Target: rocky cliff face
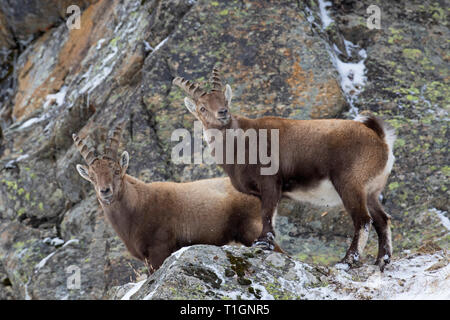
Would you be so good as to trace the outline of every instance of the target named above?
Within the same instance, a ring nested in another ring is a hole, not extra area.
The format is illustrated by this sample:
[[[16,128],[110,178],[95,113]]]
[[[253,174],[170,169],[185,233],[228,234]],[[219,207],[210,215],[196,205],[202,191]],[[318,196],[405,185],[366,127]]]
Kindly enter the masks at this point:
[[[71,133],[76,132],[101,149],[105,131],[124,118],[127,124],[121,147],[131,154],[129,173],[145,181],[187,181],[224,174],[217,167],[206,165],[176,165],[171,160],[171,132],[178,128],[193,129],[193,117],[184,109],[181,92],[172,87],[171,81],[176,75],[205,80],[216,61],[224,64],[223,77],[234,89],[232,111],[252,117],[271,115],[300,119],[335,117],[351,117],[356,110],[370,110],[380,115],[396,128],[399,137],[395,146],[396,162],[384,195],[385,208],[392,215],[394,254],[397,258],[413,254],[426,242],[436,252],[449,247],[448,191],[448,69],[448,8],[439,1],[389,3],[381,1],[334,1],[330,7],[321,1],[282,1],[275,4],[261,1],[152,0],[142,1],[75,1],[82,9],[80,29],[69,30],[63,21],[65,5],[25,6],[29,1],[0,1],[0,45],[3,49],[0,85],[1,120],[0,143],[0,298],[63,299],[81,299],[119,297],[111,288],[135,280],[146,273],[145,266],[131,257],[103,216],[91,186],[79,177],[74,166],[83,161],[72,145]],[[277,239],[293,258],[254,252],[250,249],[193,247],[184,252],[179,260],[173,257],[143,285],[136,297],[169,298],[171,292],[177,297],[207,297],[187,290],[192,278],[179,280],[187,291],[172,292],[175,284],[166,281],[172,261],[189,276],[204,275],[212,289],[220,280],[228,286],[219,285],[210,298],[233,297],[237,289],[242,298],[263,297],[266,291],[273,297],[326,297],[307,290],[322,285],[314,269],[336,263],[344,254],[353,231],[351,220],[342,209],[318,208],[283,200],[277,221]],[[246,254],[253,255],[251,265],[263,264],[255,270],[261,285],[239,289],[232,285],[222,273]],[[381,29],[368,29],[366,8],[375,3],[381,10]],[[291,283],[287,292],[273,294],[259,286],[280,277]],[[80,289],[69,289],[68,282],[73,265],[81,272]],[[367,263],[373,263],[377,242],[373,231],[367,249]],[[445,252],[418,261],[440,262],[447,275]],[[366,281],[372,269],[365,267],[348,274]],[[218,262],[204,270],[198,265],[218,255]],[[287,266],[282,272],[271,268],[271,258]],[[198,262],[189,261],[194,255],[200,257]],[[381,293],[367,297],[383,298]],[[435,286],[446,284],[438,279]]]

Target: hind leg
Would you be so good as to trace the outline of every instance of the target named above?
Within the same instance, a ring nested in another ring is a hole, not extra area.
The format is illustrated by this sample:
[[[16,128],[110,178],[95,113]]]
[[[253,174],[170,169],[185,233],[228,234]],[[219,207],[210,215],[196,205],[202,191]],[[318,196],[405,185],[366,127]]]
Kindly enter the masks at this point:
[[[355,185],[347,184],[342,185],[336,185],[336,189],[341,197],[345,208],[352,218],[354,226],[354,236],[351,245],[344,258],[341,262],[349,265],[354,266],[360,262],[360,258],[363,252],[363,250],[367,242],[372,220],[367,207],[367,198],[363,188]]]
[[[374,227],[377,233],[379,245],[378,249],[378,253],[376,263],[380,268],[381,271],[383,271],[386,264],[388,264],[390,261],[392,253],[391,232],[390,227],[390,217],[384,210],[378,198],[378,193],[373,193],[368,196],[368,208],[373,220]]]
[[[237,240],[246,246],[251,246],[255,241],[261,233],[262,229],[263,229],[262,224],[259,217],[259,212],[255,219],[254,217],[250,217],[249,219],[244,221],[241,225],[239,229],[238,238]],[[274,244],[274,251],[286,254],[278,244],[274,241],[273,246]]]

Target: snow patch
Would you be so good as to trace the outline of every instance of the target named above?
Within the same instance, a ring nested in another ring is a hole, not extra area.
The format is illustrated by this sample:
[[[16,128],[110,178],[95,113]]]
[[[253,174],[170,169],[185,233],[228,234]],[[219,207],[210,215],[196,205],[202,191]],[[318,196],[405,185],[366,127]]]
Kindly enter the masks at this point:
[[[56,252],[57,251],[53,252],[39,262],[35,267],[35,273],[37,273],[41,268],[45,266],[46,263]]]
[[[350,114],[354,115],[358,114],[358,109],[354,106],[354,102],[359,94],[362,90],[366,83],[367,79],[366,75],[365,58],[356,63],[346,62],[341,61],[336,52],[330,52],[332,62],[336,68],[339,74],[341,80],[340,85],[343,91],[349,102],[350,106]],[[361,49],[359,55],[367,57],[365,50]]]
[[[158,50],[166,43],[169,38],[168,36],[167,38],[166,38],[159,43],[154,49],[152,53],[152,54],[156,52]]]
[[[148,279],[145,279],[137,283],[128,283],[133,285],[133,287],[128,291],[126,293],[121,299],[122,300],[129,300],[131,297],[133,295],[138,291],[147,280]]]
[[[29,119],[23,123],[21,124],[23,125],[19,126],[18,130],[22,130],[27,128],[35,124],[43,121],[48,118],[48,115],[45,114],[39,117],[36,117]]]
[[[14,161],[18,162],[26,159],[30,157],[29,156],[28,154],[25,154],[20,156]]]
[[[74,243],[79,244],[79,240],[77,239],[72,239],[68,241],[61,247],[63,248],[69,245],[70,244]]]
[[[64,242],[65,241],[57,237],[53,238],[48,237],[44,239],[43,238],[43,242],[50,245],[55,246],[62,245]]]
[[[330,1],[318,0],[319,4],[320,15],[323,29],[327,28],[333,21],[329,15],[327,9],[327,8],[331,6],[332,4]]]
[[[63,105],[68,88],[67,86],[63,86],[58,93],[52,94],[50,94],[46,96],[46,100],[44,104],[43,108],[46,109],[51,105],[55,103],[58,107]]]
[[[367,81],[366,72],[365,61],[367,57],[367,52],[363,49],[358,50],[359,62],[344,62],[338,57],[342,53],[334,43],[331,48],[328,49],[332,62],[339,74],[341,88],[350,106],[350,110],[349,111],[350,115],[358,115],[358,108],[353,105],[357,97],[361,92]],[[322,22],[322,30],[326,29],[333,21],[329,16],[328,9],[332,4],[330,1],[319,0],[320,17]],[[354,44],[350,41],[344,39],[345,52],[348,57],[351,57],[353,52],[355,52],[359,47],[358,45]],[[308,19],[311,23],[314,20]],[[311,11],[308,7],[309,12]]]
[[[102,44],[107,40],[103,38],[101,39],[97,42],[96,50],[97,48],[97,50],[101,49],[102,45]]]
[[[444,214],[448,213],[446,211],[442,211],[435,208],[433,208],[428,211],[435,213],[439,218],[444,227],[448,230],[450,230],[450,219]]]

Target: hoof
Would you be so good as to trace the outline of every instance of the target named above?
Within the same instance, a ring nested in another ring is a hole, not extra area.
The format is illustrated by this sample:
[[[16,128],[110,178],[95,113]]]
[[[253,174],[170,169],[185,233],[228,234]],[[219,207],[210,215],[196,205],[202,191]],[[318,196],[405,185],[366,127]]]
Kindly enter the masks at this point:
[[[387,264],[389,264],[391,261],[390,256],[387,255],[387,254],[382,257],[377,259],[375,265],[377,265],[380,269],[381,272],[384,272],[384,270]]]
[[[275,248],[274,235],[270,232],[263,237],[259,238],[253,242],[252,247],[256,247],[264,250],[268,250],[273,251]]]
[[[340,265],[346,265],[348,266],[347,270],[350,269],[361,267],[363,265],[361,261],[359,259],[359,255],[356,253],[350,253],[352,254],[348,254],[337,264]],[[345,269],[341,267],[339,267],[342,269]]]

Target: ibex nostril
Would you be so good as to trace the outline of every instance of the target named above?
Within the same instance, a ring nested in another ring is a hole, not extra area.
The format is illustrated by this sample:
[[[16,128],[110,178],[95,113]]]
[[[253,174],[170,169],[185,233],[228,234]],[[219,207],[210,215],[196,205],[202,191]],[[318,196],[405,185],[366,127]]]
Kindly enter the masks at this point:
[[[110,188],[106,187],[108,188],[101,189],[100,192],[104,195],[108,194],[110,192]]]
[[[224,116],[227,115],[228,111],[227,109],[220,109],[222,110],[218,111],[218,113],[220,116]]]

